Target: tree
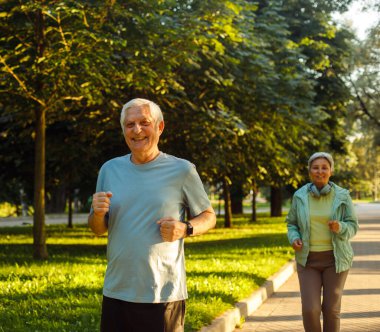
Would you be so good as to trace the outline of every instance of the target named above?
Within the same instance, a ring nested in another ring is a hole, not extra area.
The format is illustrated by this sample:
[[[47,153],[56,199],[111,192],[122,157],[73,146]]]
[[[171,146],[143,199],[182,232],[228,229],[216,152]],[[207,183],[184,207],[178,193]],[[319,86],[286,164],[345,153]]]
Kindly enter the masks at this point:
[[[95,87],[105,81],[102,72],[107,64],[104,60],[105,53],[109,50],[105,41],[96,37],[89,27],[95,25],[102,13],[102,7],[99,8],[98,16],[90,20],[82,3],[74,2],[57,3],[48,1],[28,1],[21,3],[14,1],[10,1],[2,5],[1,12],[1,51],[0,55],[1,69],[5,77],[1,82],[1,91],[6,100],[13,99],[5,108],[4,113],[11,117],[13,121],[22,122],[26,119],[34,119],[34,130],[33,134],[35,147],[34,160],[34,220],[33,224],[34,244],[34,258],[46,259],[48,255],[46,245],[45,222],[45,164],[46,127],[54,116],[58,118],[74,106],[78,108],[78,103],[85,100],[87,105],[95,104],[101,97],[101,92]],[[92,52],[95,45],[99,47],[97,52]]]
[[[71,197],[74,189],[79,188],[83,199],[91,193],[97,170],[104,161],[127,151],[121,135],[119,113],[122,105],[133,97],[145,97],[155,101],[163,108],[167,125],[161,140],[161,149],[194,162],[204,180],[218,186],[224,185],[226,201],[225,224],[231,226],[230,189],[238,188],[237,203],[241,206],[242,196],[252,187],[256,193],[258,185],[265,184],[278,189],[289,184],[296,186],[304,180],[304,159],[319,146],[331,147],[338,151],[344,150],[344,137],[341,124],[347,100],[347,89],[340,79],[346,72],[344,61],[350,50],[345,48],[348,34],[338,32],[329,20],[329,13],[338,6],[336,2],[322,1],[291,1],[282,3],[267,1],[191,1],[159,2],[150,0],[130,2],[103,1],[54,3],[26,1],[25,7],[14,1],[2,7],[1,67],[5,78],[0,83],[4,98],[0,115],[3,125],[0,138],[14,137],[15,132],[25,132],[21,140],[6,143],[0,151],[24,150],[22,144],[31,143],[30,136],[42,138],[46,127],[46,186],[36,182],[36,203],[41,200],[40,190],[43,186],[49,200],[58,189],[62,190],[62,202]],[[39,127],[40,137],[33,133],[34,112],[46,117],[46,124]],[[45,143],[40,143],[41,161],[36,160],[36,172],[43,161]],[[22,185],[26,171],[20,176],[5,170]],[[35,40],[34,29],[40,26],[40,43]],[[40,227],[42,219],[36,213],[35,227]],[[21,159],[13,153],[8,165]],[[26,157],[33,160],[31,153],[24,152]],[[342,1],[343,8],[350,1]],[[334,135],[323,135],[331,130]]]
[[[380,20],[370,31],[367,37],[363,42],[359,43],[354,61],[355,71],[349,79],[356,101],[355,106],[356,117],[362,121],[367,122],[370,126],[380,128],[380,106],[380,70],[379,72],[380,62],[379,58],[380,44],[379,40],[380,34]]]
[[[380,91],[378,87],[380,83],[379,58],[378,56],[380,48],[379,38],[380,30],[380,23],[379,19],[370,30],[364,41],[355,41],[356,50],[352,57],[352,61],[349,65],[351,69],[352,73],[343,79],[351,88],[353,99],[349,106],[349,115],[347,121],[347,130],[351,131],[351,163],[346,162],[342,173],[351,175],[349,181],[343,178],[353,190],[357,198],[364,194],[371,193],[374,201],[378,198],[380,172],[378,167],[379,161],[380,131],[379,113],[380,99]],[[377,2],[364,1],[363,10],[379,10],[380,6]]]

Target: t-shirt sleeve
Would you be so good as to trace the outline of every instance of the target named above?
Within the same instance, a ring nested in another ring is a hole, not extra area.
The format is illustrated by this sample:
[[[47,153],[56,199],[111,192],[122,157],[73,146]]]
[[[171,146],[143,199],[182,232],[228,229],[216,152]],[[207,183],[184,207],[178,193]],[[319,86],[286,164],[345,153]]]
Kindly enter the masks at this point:
[[[204,188],[203,184],[195,167],[192,163],[189,168],[189,172],[183,184],[184,198],[187,206],[190,210],[191,215],[194,217],[198,215],[210,207],[211,205],[206,192]]]

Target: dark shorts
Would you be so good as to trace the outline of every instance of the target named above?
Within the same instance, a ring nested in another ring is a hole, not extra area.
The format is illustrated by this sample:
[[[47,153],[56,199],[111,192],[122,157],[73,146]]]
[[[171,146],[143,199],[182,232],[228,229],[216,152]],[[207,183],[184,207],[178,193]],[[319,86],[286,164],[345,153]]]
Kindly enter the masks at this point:
[[[128,302],[103,296],[101,323],[101,332],[184,332],[185,300],[165,303],[136,303]]]

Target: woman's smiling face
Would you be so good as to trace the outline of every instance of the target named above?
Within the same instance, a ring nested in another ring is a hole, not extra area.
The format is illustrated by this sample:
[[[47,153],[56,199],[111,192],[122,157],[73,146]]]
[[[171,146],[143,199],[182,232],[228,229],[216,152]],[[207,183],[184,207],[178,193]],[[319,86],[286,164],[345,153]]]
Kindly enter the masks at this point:
[[[324,186],[328,184],[329,180],[332,175],[331,166],[327,159],[326,159],[322,157],[314,160],[312,162],[310,166],[309,175],[312,183],[319,189],[323,188]]]

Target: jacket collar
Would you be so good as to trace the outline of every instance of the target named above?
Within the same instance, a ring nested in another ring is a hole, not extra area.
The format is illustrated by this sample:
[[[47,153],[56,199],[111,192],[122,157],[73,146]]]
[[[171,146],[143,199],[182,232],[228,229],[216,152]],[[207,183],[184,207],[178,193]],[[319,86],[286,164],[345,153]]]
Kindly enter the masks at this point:
[[[330,181],[330,182],[334,189],[335,193],[335,198],[337,198],[341,201],[345,201],[347,198],[348,190],[345,189],[337,185],[333,182]],[[294,197],[296,197],[304,201],[306,201],[308,197],[310,183],[307,183],[307,184],[301,187],[300,189],[295,192]]]

